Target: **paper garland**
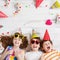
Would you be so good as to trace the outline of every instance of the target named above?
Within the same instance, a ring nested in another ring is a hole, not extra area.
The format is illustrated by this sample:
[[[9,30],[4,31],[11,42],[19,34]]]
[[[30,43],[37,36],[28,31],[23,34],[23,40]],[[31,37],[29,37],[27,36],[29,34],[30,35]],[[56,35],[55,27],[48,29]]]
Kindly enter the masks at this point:
[[[38,8],[42,2],[44,0],[36,0],[36,8]]]
[[[7,18],[8,17],[4,12],[0,11],[0,18]]]
[[[60,4],[59,1],[57,1],[51,6],[52,10],[54,8],[60,8]]]

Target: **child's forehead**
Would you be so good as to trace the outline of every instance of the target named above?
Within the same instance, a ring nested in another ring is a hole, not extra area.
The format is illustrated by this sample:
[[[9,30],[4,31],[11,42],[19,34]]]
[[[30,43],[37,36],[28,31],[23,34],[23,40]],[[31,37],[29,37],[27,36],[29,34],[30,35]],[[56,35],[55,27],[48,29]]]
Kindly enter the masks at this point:
[[[22,38],[16,37],[13,38],[16,39],[20,39]]]
[[[30,40],[32,40],[37,41],[35,40],[39,41],[41,40],[37,39],[34,38]]]
[[[45,43],[50,43],[50,41],[48,40],[46,41],[43,42]]]

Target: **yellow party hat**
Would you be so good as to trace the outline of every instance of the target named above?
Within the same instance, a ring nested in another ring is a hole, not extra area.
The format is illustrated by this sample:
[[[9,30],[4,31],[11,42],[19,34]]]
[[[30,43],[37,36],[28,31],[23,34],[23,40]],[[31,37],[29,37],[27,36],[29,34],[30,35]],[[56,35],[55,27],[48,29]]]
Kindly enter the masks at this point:
[[[31,38],[39,37],[37,33],[36,33],[34,29],[32,30],[32,34]]]

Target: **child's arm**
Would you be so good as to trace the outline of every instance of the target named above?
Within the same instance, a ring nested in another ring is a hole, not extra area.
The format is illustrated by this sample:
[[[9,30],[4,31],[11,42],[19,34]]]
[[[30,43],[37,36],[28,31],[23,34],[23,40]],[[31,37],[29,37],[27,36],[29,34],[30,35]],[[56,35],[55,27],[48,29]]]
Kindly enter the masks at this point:
[[[9,52],[7,47],[1,56],[0,59],[0,60],[4,60],[7,55],[12,53],[12,50],[9,50]]]
[[[4,59],[7,55],[7,47],[6,49],[3,53],[0,58],[0,60],[4,60]]]

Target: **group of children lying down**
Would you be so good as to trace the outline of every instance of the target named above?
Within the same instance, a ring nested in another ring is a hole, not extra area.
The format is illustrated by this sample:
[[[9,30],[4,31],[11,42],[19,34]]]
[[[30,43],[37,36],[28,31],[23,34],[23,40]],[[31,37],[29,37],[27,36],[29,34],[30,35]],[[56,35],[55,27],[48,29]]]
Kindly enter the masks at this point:
[[[27,43],[28,41],[26,37],[22,35],[18,32],[16,32],[12,37],[11,42],[10,40],[8,41],[12,44],[10,45],[5,48],[4,49],[4,44],[3,44],[4,42],[1,37],[0,44],[0,60],[60,60],[60,52],[59,52],[53,48],[53,44],[52,41],[51,41],[49,36],[48,35],[44,36],[44,38],[42,41],[40,38],[37,34],[33,32],[31,38],[29,42],[30,47],[30,51],[27,51],[28,43]],[[27,44],[27,46],[23,48],[20,48],[25,44],[26,45]],[[47,38],[47,36],[48,36],[48,37]],[[24,39],[25,39],[25,40],[24,41]]]

